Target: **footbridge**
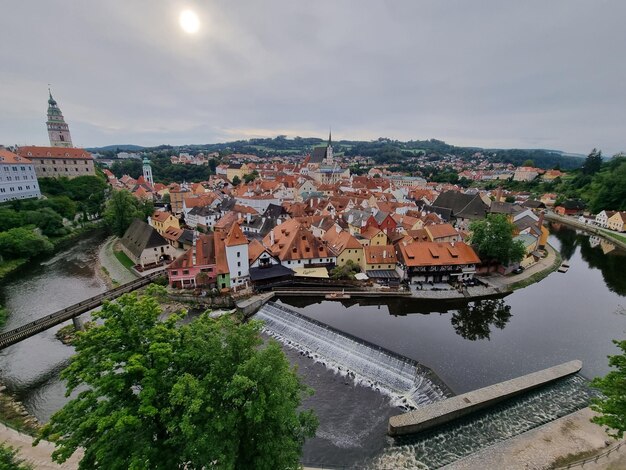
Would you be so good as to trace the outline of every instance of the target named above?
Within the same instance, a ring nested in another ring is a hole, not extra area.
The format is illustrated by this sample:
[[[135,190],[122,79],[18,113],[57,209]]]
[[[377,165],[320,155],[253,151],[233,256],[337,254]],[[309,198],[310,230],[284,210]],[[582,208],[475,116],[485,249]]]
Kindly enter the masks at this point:
[[[75,304],[9,331],[0,334],[0,350],[10,346],[68,320],[73,319],[86,312],[100,306],[105,301],[109,301],[119,297],[124,294],[133,291],[149,284],[156,278],[161,275],[163,271],[157,271],[145,276]]]

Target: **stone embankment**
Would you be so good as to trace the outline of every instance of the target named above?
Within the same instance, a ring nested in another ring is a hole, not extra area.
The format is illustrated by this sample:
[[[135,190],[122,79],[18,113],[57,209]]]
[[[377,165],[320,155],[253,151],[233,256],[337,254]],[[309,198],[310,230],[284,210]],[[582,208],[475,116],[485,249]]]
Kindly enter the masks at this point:
[[[575,360],[566,363],[466,393],[440,401],[401,415],[394,416],[389,419],[389,434],[393,436],[416,433],[445,423],[485,408],[512,397],[578,372],[582,367],[582,361]]]

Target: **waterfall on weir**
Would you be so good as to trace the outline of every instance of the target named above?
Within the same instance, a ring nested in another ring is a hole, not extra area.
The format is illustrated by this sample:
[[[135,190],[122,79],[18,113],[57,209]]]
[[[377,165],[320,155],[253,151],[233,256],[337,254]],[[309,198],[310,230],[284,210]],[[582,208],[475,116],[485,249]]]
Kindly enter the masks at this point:
[[[407,409],[413,409],[445,398],[451,394],[445,385],[427,368],[412,360],[332,328],[324,324],[308,318],[279,304],[269,302],[259,310],[255,317],[265,322],[264,331],[284,344],[301,352],[331,369],[350,376],[356,383],[364,383],[392,397],[395,405]]]

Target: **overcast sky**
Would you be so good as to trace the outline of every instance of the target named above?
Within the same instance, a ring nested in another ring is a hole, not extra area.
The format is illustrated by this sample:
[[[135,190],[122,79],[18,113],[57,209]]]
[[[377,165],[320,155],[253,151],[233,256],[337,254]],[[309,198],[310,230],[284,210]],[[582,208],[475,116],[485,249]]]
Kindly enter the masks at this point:
[[[551,148],[586,154],[596,146],[609,156],[626,148],[626,0],[449,1],[441,0],[268,1],[60,0],[4,0],[0,16],[0,144],[48,144],[45,126],[48,82],[69,125],[75,146],[95,146],[132,143],[142,145],[206,143],[279,134],[326,137],[330,125],[336,138],[373,139],[382,136],[404,140],[438,138],[453,144],[489,147]],[[183,32],[178,21],[179,13],[190,8],[200,16],[201,30],[193,35]]]

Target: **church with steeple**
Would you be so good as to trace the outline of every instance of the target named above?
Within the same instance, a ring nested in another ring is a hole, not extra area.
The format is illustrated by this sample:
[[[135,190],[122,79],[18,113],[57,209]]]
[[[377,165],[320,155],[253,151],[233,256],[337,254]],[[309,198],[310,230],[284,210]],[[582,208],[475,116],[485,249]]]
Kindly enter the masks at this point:
[[[60,147],[69,148],[73,147],[69,128],[63,117],[62,113],[51,93],[49,88],[49,95],[47,117],[47,128],[51,147]]]

